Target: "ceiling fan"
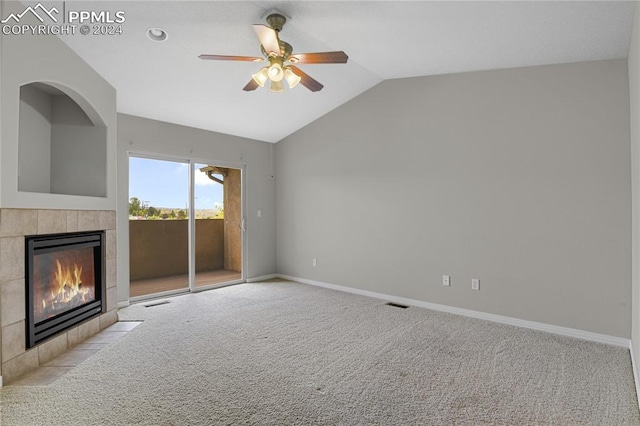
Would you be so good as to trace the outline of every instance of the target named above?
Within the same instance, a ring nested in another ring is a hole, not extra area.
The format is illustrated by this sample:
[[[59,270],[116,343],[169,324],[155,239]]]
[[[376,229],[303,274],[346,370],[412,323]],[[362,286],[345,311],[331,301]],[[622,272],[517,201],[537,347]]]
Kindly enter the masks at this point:
[[[294,53],[291,44],[279,39],[279,34],[286,22],[286,17],[278,13],[271,13],[266,19],[269,26],[254,23],[253,27],[261,44],[261,50],[264,57],[217,55],[202,54],[199,59],[214,60],[262,62],[268,61],[269,65],[264,67],[257,72],[243,89],[245,91],[252,91],[260,87],[264,87],[265,83],[270,79],[270,90],[274,92],[283,92],[284,88],[282,80],[286,80],[290,88],[294,88],[299,82],[312,92],[320,91],[324,86],[293,64],[319,64],[346,63],[349,57],[342,51],[306,53]]]

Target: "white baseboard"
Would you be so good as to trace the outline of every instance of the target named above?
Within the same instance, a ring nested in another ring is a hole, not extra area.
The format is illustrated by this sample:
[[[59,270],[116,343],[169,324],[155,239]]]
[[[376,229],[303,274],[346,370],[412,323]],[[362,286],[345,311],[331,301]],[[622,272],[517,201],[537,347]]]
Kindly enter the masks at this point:
[[[630,344],[630,339],[596,333],[515,318],[466,309],[444,305],[369,291],[311,280],[287,275],[279,274],[280,278],[307,284],[384,300],[402,304],[420,307],[433,310],[465,316],[530,329],[601,343],[629,348]]]
[[[247,284],[248,283],[253,283],[261,281],[269,280],[280,277],[280,275],[278,274],[268,274],[270,275],[265,275],[246,279]]]
[[[130,302],[128,300],[126,301],[119,302],[118,301],[117,306],[118,309],[123,308],[130,306]]]
[[[635,386],[638,403],[640,409],[640,377],[638,373],[638,366],[636,360],[634,348],[632,339],[629,342],[629,347],[632,365]]]

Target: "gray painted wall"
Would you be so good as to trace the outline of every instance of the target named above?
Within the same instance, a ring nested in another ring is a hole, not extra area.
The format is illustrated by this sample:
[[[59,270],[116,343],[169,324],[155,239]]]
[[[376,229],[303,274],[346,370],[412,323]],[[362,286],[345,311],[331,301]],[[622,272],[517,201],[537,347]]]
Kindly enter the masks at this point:
[[[640,365],[640,243],[640,118],[640,7],[636,4],[633,29],[628,60],[630,103],[630,125],[632,181],[632,288],[632,301],[633,309],[631,326],[632,330],[632,341],[636,365]]]
[[[149,155],[232,167],[246,165],[246,216],[248,259],[248,268],[245,275],[247,279],[276,273],[275,230],[275,185],[272,156],[273,144],[132,116],[118,114],[118,172],[119,206],[128,206],[129,168],[128,156],[130,152]],[[119,207],[118,216],[118,289],[119,301],[123,302],[129,299],[129,252],[128,209]],[[257,210],[261,210],[261,217],[257,218]]]
[[[107,176],[106,128],[100,123],[94,124],[76,102],[66,95],[53,95],[31,85],[24,85],[20,89],[18,160],[19,173],[18,178],[18,191],[105,197]]]
[[[94,127],[86,127],[63,125],[54,123],[51,144],[51,192],[58,194],[68,194],[98,197],[106,197],[106,150],[105,143],[107,130],[104,126]]]
[[[51,191],[51,169],[50,165],[51,151],[51,129],[53,97],[31,86],[27,85],[20,88],[19,127],[19,137],[21,141],[18,147],[18,189],[22,191],[39,192],[47,193]]]
[[[106,197],[107,168],[106,151],[107,128],[102,125],[94,125],[81,108],[69,96],[53,96],[53,115],[51,141],[51,192],[61,194],[69,194],[102,197]]]
[[[109,84],[80,58],[59,38],[55,36],[1,35],[0,85],[2,92],[0,99],[1,122],[0,137],[2,147],[0,160],[0,208],[27,208],[95,210],[116,210],[116,151],[117,147],[116,134],[116,92]],[[20,87],[34,82],[44,82],[64,92],[76,102],[89,117],[93,123],[100,123],[108,128],[105,152],[100,163],[107,174],[103,178],[101,196],[86,196],[18,191],[19,124],[20,96]],[[3,15],[10,13],[21,13],[24,9],[24,5],[18,2],[9,2],[1,1]],[[24,23],[31,23],[26,16]]]
[[[278,272],[307,279],[621,337],[631,337],[631,201],[629,149],[629,102],[627,60],[614,60],[386,81],[276,144],[277,230]],[[481,291],[471,291],[471,278],[481,279]],[[451,275],[451,287],[442,286],[442,274]]]

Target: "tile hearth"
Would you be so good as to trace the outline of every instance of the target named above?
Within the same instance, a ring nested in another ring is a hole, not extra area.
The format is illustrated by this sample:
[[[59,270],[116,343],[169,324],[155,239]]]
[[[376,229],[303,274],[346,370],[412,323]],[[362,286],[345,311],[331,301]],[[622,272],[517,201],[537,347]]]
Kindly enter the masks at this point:
[[[141,321],[123,321],[114,324],[80,344],[58,356],[52,360],[7,386],[47,386],[101,350],[116,342],[136,327],[141,324]]]

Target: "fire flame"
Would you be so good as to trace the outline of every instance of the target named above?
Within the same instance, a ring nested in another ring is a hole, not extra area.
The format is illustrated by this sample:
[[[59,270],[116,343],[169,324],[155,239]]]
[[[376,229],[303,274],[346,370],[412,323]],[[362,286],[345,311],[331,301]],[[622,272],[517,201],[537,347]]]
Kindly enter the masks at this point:
[[[79,299],[83,302],[87,301],[87,296],[90,291],[89,287],[83,287],[82,282],[82,267],[76,264],[63,266],[57,258],[56,261],[56,270],[54,273],[54,285],[51,286],[51,292],[48,301],[43,300],[43,310],[49,305],[54,307],[58,304],[63,303],[68,303],[75,299]]]

